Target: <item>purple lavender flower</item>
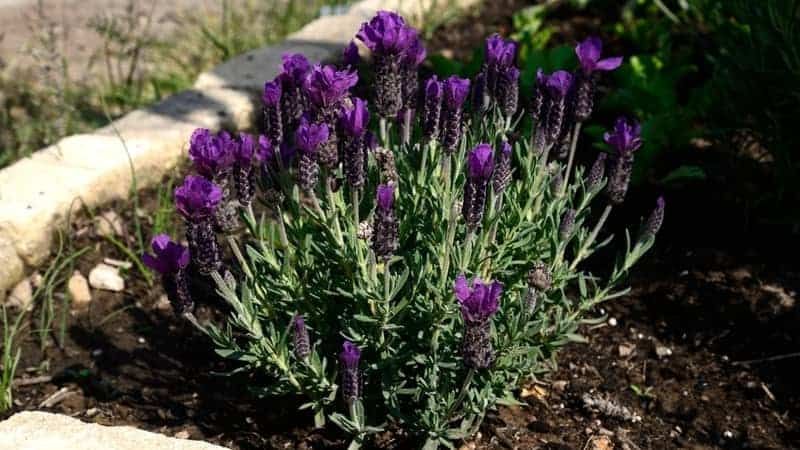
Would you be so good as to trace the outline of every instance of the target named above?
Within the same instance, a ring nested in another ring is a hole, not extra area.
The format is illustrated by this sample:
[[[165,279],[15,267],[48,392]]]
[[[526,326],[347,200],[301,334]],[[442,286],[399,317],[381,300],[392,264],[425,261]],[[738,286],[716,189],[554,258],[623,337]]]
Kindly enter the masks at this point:
[[[310,340],[308,331],[305,324],[304,317],[298,314],[294,316],[292,323],[293,329],[294,353],[298,360],[306,360],[310,353]]]
[[[664,220],[665,202],[664,198],[660,196],[657,200],[656,206],[645,223],[641,234],[640,240],[646,239],[650,238],[650,239],[654,238],[660,229]]]
[[[598,155],[590,170],[590,171],[587,177],[587,185],[589,190],[593,191],[598,188],[603,179],[605,173],[605,169],[607,154],[601,151]]]
[[[398,223],[394,209],[394,186],[389,184],[382,184],[378,186],[376,196],[376,205],[373,222],[372,247],[375,254],[376,258],[385,262],[389,260],[398,248]]]
[[[148,267],[158,272],[162,277],[162,282],[171,304],[176,313],[181,314],[192,311],[194,304],[188,286],[186,270],[190,262],[190,254],[188,248],[175,242],[166,234],[161,234],[154,237],[151,242],[153,254],[142,254],[142,261]]]
[[[479,121],[482,116],[489,107],[491,100],[490,96],[488,95],[486,74],[483,70],[476,75],[474,80],[471,84],[472,88],[471,97],[471,104],[474,120]]]
[[[441,139],[445,153],[449,155],[455,152],[458,146],[462,136],[463,130],[462,118],[463,114],[463,104],[469,92],[470,81],[456,76],[451,76],[443,82],[443,105]]]
[[[527,282],[528,286],[526,294],[525,301],[526,309],[530,314],[534,312],[540,294],[549,290],[552,284],[552,276],[548,267],[543,262],[535,262],[528,274]]]
[[[348,67],[356,67],[361,61],[359,51],[355,41],[351,41],[345,48],[342,55],[344,64]]]
[[[296,54],[284,54],[282,57],[283,62],[282,67],[282,71],[275,80],[281,83],[281,118],[283,129],[288,130],[294,129],[299,119],[306,107],[307,102],[303,92],[303,86],[308,74],[311,70],[311,65],[304,55],[295,53]],[[281,141],[275,141],[276,144]]]
[[[575,51],[583,72],[588,74],[597,71],[611,71],[617,69],[622,63],[623,57],[613,57],[600,60],[603,46],[602,40],[598,37],[590,37],[576,45]]]
[[[517,45],[514,41],[502,39],[497,33],[487,38],[485,48],[486,60],[482,72],[485,78],[486,88],[486,93],[500,108],[505,117],[511,117],[517,108],[519,88],[518,83],[520,72],[515,66]]]
[[[365,138],[367,126],[369,122],[369,112],[367,108],[367,102],[359,98],[353,98],[353,103],[352,108],[341,110],[339,123],[344,132],[343,153],[344,172],[351,188],[360,189],[364,184],[365,178],[367,143]]]
[[[444,87],[443,82],[439,81],[435,74],[425,82],[424,97],[424,102],[422,120],[423,137],[428,141],[439,137],[439,126],[442,108],[443,92]]]
[[[171,240],[169,236],[165,234],[159,234],[152,239],[151,244],[153,254],[146,253],[142,255],[142,260],[145,265],[161,274],[171,274],[185,269],[188,265],[190,261],[190,254],[188,248],[181,245]]]
[[[217,207],[222,199],[222,192],[220,188],[203,177],[190,175],[185,178],[184,184],[176,188],[174,193],[176,209],[189,221],[199,221],[207,219],[213,216]]]
[[[215,213],[222,199],[222,190],[216,185],[202,177],[190,175],[186,177],[184,183],[176,189],[174,193],[176,208],[184,217],[187,222],[187,238],[192,259],[199,272],[206,275],[218,270],[221,265],[220,254],[213,226]]]
[[[286,159],[289,155],[288,146],[283,144],[283,148],[279,153],[268,137],[260,135],[258,139],[258,144],[255,153],[255,158],[260,164],[261,179],[264,198],[268,205],[280,205],[283,200],[283,195],[279,180],[281,169],[291,166],[291,159]]]
[[[235,143],[227,132],[223,131],[216,135],[207,129],[197,129],[193,133],[190,139],[189,157],[198,173],[210,180],[224,176],[233,164],[234,160],[233,150],[235,147]]]
[[[580,70],[576,73],[575,82],[575,109],[574,113],[576,120],[582,122],[587,120],[590,116],[593,110],[595,91],[596,93],[597,72],[614,70],[620,66],[622,62],[623,57],[616,57],[600,59],[602,52],[602,41],[597,37],[591,37],[577,44],[575,49],[580,65]]]
[[[504,117],[511,117],[517,111],[519,98],[519,83],[520,71],[515,67],[511,67],[499,73],[496,89],[495,97],[500,110]]]
[[[502,141],[501,148],[498,153],[492,178],[494,194],[497,195],[501,195],[511,182],[512,172],[512,148],[508,141]]]
[[[414,81],[404,83],[404,78],[411,76],[416,80],[416,75],[412,73],[424,58],[424,52],[416,30],[408,26],[402,17],[393,12],[379,11],[370,21],[363,24],[356,36],[361,41],[372,51],[375,63],[375,94],[374,103],[379,114],[383,117],[389,119],[395,119],[404,105],[408,106],[411,101],[409,90],[417,90]]]
[[[361,355],[361,350],[353,343],[349,341],[343,343],[342,351],[339,355],[340,363],[342,367],[342,392],[345,402],[349,405],[358,400],[361,394],[359,363]]]
[[[307,119],[302,117],[298,128],[295,133],[295,145],[300,155],[298,173],[298,183],[303,190],[307,192],[312,192],[317,183],[319,176],[319,165],[317,161],[317,155],[320,145],[328,140],[329,134],[328,126],[324,124],[317,124],[309,123]]]
[[[608,182],[606,186],[606,195],[613,204],[619,204],[623,202],[630,182],[634,158],[634,152],[642,146],[641,133],[641,127],[639,123],[625,118],[619,118],[615,123],[613,131],[604,133],[604,141],[615,149],[610,159],[610,170]]]
[[[465,184],[463,201],[462,206],[462,214],[468,229],[471,231],[475,230],[481,223],[484,213],[486,197],[486,190],[494,168],[494,159],[492,147],[487,144],[479,144],[468,154],[467,167],[467,181]]]
[[[547,146],[554,146],[558,141],[566,127],[567,105],[567,97],[573,83],[573,77],[569,72],[563,71],[557,71],[548,77],[545,85],[547,90],[549,107],[547,115],[546,130]]]
[[[238,140],[238,144],[234,150],[234,154],[235,162],[233,176],[239,203],[243,206],[249,206],[255,193],[255,175],[253,170],[252,163],[255,151],[255,143],[252,135],[245,133],[240,133]]]
[[[560,236],[563,241],[568,241],[571,237],[573,233],[577,212],[575,209],[567,209],[562,218],[560,224],[559,228],[559,232]]]
[[[264,119],[264,124],[266,135],[274,142],[281,142],[283,139],[283,126],[281,106],[282,87],[278,79],[270,82],[265,83],[262,96]]]
[[[335,116],[344,98],[349,94],[349,90],[358,82],[358,76],[354,71],[346,70],[337,70],[333,65],[314,65],[304,83],[304,89],[318,120],[327,122]]]
[[[454,291],[461,308],[461,312],[465,325],[462,346],[462,356],[467,367],[474,369],[484,369],[490,367],[494,359],[494,353],[491,341],[491,319],[499,309],[499,299],[503,290],[503,285],[499,282],[484,283],[480,278],[476,277],[469,283],[463,273],[456,278],[454,286]]]

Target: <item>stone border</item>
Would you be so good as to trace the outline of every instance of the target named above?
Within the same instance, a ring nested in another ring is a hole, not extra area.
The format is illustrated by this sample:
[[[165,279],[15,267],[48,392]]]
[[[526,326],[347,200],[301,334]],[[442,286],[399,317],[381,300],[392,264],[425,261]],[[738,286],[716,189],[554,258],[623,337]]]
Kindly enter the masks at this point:
[[[216,130],[222,128],[242,129],[253,125],[263,83],[278,74],[282,53],[303,52],[312,60],[329,60],[335,58],[356,33],[361,23],[373,16],[377,10],[395,10],[413,21],[444,5],[465,8],[477,4],[479,0],[363,0],[352,5],[346,14],[316,19],[288,37],[283,43],[255,50],[236,57],[199,76],[192,89],[176,94],[149,108],[132,111],[108,126],[87,134],[69,136],[0,171],[0,302],[11,287],[24,277],[26,271],[45,262],[52,246],[55,232],[66,225],[71,213],[78,211],[81,205],[94,206],[129,197],[131,182],[131,168],[135,170],[137,185],[141,188],[154,185],[184,158],[189,136],[194,129],[202,127]]]

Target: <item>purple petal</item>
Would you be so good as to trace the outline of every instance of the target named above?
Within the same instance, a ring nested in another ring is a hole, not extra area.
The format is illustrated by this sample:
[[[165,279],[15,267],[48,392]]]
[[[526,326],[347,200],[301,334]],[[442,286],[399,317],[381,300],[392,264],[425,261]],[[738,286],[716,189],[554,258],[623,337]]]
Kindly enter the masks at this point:
[[[471,292],[466,278],[463,273],[458,275],[455,281],[454,286],[454,291],[457,299],[461,302],[465,302],[470,296]]]
[[[590,72],[594,69],[597,62],[600,58],[602,51],[602,40],[599,38],[594,36],[588,38],[577,45],[575,51],[581,65],[584,70]]]
[[[611,71],[616,69],[621,66],[623,61],[623,57],[610,57],[612,58],[607,58],[599,61],[595,66],[596,70]]]

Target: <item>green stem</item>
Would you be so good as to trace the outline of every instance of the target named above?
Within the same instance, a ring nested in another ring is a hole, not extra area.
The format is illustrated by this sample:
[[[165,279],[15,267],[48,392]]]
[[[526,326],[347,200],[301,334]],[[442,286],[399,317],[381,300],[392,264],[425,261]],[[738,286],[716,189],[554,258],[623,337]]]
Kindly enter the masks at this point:
[[[460,271],[463,272],[467,267],[471,259],[472,255],[473,247],[475,236],[474,230],[468,230],[465,239],[465,249],[463,257],[461,261]]]
[[[474,368],[470,368],[465,378],[459,393],[448,414],[448,419],[456,411],[463,401],[464,399],[476,372]]]
[[[573,164],[578,141],[582,125],[582,122],[577,122],[574,127],[571,140],[570,149],[566,170],[564,176],[564,181],[561,188],[561,195],[563,196],[566,192],[567,187],[569,184],[569,180],[570,174]]]
[[[331,213],[334,231],[337,241],[340,246],[344,246],[344,240],[337,212],[337,207],[335,195],[332,189],[331,184],[333,181],[332,177],[328,176],[325,180],[325,189]]]
[[[575,269],[579,262],[583,260],[587,255],[585,254],[596,238],[609,216],[613,206],[609,203],[604,210],[600,218],[588,237],[579,250],[569,268],[571,271]]]
[[[455,239],[456,223],[455,216],[457,212],[454,204],[450,209],[449,213],[449,217],[447,221],[447,229],[443,252],[444,254],[443,258],[440,264],[442,270],[441,274],[440,289],[444,289],[448,280],[448,275],[450,263],[450,253]]]

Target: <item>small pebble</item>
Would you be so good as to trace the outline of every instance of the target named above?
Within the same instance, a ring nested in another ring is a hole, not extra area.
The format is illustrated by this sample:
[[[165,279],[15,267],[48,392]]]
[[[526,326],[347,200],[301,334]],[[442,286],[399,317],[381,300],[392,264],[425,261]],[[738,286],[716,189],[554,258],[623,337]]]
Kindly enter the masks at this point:
[[[143,337],[139,337],[137,341],[138,341],[139,344],[145,344],[146,342],[146,341]]]
[[[616,318],[612,317],[608,320],[608,324],[613,327],[617,326],[618,323]]]
[[[729,439],[733,438],[733,434],[730,430],[726,430],[725,432],[724,430],[723,436],[728,439]]]

